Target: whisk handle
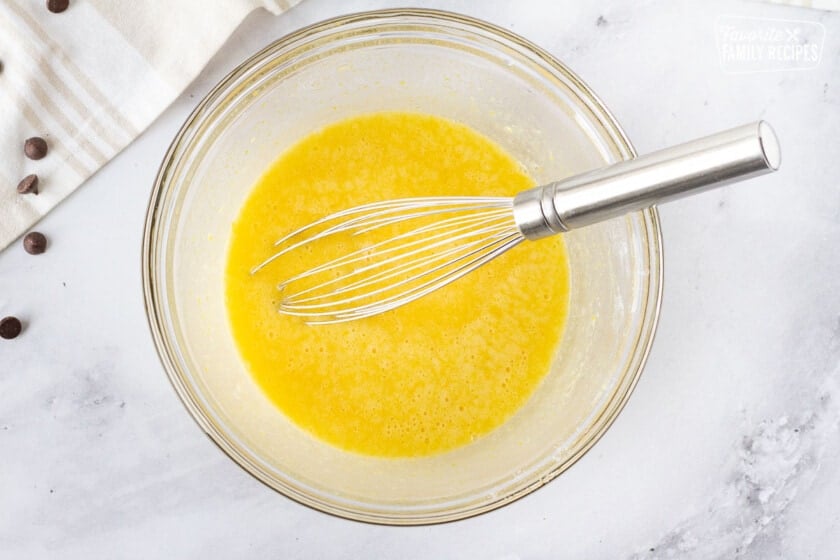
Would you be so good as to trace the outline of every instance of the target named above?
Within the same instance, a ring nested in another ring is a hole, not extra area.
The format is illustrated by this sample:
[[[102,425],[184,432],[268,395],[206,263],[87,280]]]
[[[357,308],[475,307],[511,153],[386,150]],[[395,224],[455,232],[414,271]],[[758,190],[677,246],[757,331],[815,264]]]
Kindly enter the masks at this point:
[[[514,219],[527,239],[537,239],[609,219],[627,213],[777,170],[781,160],[779,141],[769,123],[758,121],[669,148],[522,192],[514,198]]]

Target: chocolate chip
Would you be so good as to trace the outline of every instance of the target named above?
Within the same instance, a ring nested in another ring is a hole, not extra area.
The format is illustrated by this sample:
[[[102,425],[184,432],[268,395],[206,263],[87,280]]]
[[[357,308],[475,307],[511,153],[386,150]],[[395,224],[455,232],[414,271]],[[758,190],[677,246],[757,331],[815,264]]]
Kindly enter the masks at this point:
[[[27,157],[33,160],[39,160],[46,156],[48,151],[48,147],[46,142],[43,138],[37,137],[33,137],[26,140],[24,146],[24,152]]]
[[[23,246],[27,253],[34,255],[36,255],[44,253],[46,249],[47,243],[46,237],[39,232],[29,232],[23,239]]]
[[[38,176],[34,174],[30,174],[22,179],[19,183],[17,188],[18,193],[23,194],[38,194],[38,187],[39,181]]]
[[[0,319],[0,338],[7,339],[14,339],[22,332],[22,325],[20,320],[15,317],[10,316]]]
[[[47,8],[50,12],[55,13],[60,13],[64,11],[68,8],[69,4],[69,0],[47,0]]]

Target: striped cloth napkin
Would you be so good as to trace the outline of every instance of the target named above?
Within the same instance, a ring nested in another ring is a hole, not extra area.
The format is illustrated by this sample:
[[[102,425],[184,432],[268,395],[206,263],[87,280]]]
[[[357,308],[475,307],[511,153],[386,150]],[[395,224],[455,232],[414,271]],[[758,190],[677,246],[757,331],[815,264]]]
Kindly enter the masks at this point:
[[[184,90],[248,13],[261,6],[278,15],[300,0],[70,0],[68,9],[57,14],[47,10],[47,4],[60,5],[62,1],[30,0],[0,0],[0,187],[0,250],[16,239],[133,140]],[[46,139],[49,154],[38,161],[24,156],[24,141],[32,136]],[[39,194],[19,194],[17,188],[20,181],[32,173],[39,177]]]

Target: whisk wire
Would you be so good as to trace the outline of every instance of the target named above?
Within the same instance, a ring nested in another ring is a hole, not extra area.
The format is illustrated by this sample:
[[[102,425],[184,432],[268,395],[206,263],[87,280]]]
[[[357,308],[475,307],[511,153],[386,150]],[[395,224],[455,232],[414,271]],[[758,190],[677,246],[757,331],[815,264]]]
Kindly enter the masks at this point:
[[[339,310],[335,309],[334,303],[330,306],[333,310],[321,311],[301,310],[281,304],[280,309],[285,314],[305,317],[308,324],[332,324],[372,316],[399,307],[426,295],[466,275],[522,242],[525,238],[520,235],[513,233],[506,237],[503,243],[498,243],[488,252],[484,252],[480,255],[433,279],[425,282],[404,292],[381,299],[371,304],[364,304]]]
[[[251,274],[254,274],[284,254],[308,244],[331,235],[351,230],[360,223],[364,224],[364,228],[359,228],[356,233],[369,230],[371,218],[391,213],[400,214],[393,223],[408,219],[409,215],[401,214],[407,209],[428,208],[423,213],[410,217],[429,216],[450,212],[474,211],[495,208],[512,208],[512,199],[501,197],[416,197],[371,203],[333,213],[292,231],[275,242],[273,246],[278,247],[290,240],[320,226],[357,214],[362,215],[346,219],[313,235],[280,250],[258,265],[251,269]]]
[[[278,309],[284,314],[301,316],[310,324],[336,323],[374,315],[406,304],[458,279],[493,259],[525,239],[513,219],[512,199],[500,197],[419,197],[373,203],[337,212],[290,232],[275,243],[276,252],[251,270],[254,274],[288,253],[339,234],[358,236],[405,223],[414,224],[390,237],[370,244],[291,276],[277,286],[284,293]]]
[[[497,226],[493,228],[485,228],[469,235],[484,233],[487,237],[473,240],[448,249],[427,254],[429,250],[444,244],[449,244],[467,235],[447,239],[443,242],[434,243],[419,249],[399,254],[393,257],[360,268],[340,277],[329,280],[297,292],[292,296],[285,297],[283,301],[287,309],[293,306],[300,309],[328,307],[366,298],[412,282],[418,278],[432,273],[452,264],[445,259],[456,255],[460,258],[468,257],[483,250],[486,246],[480,246],[489,238],[495,240],[500,234],[509,233],[509,227]],[[380,283],[384,280],[400,276],[407,272],[442,260],[445,262],[439,266],[425,271],[418,276],[392,284],[349,298],[329,302],[318,305],[300,306],[301,303],[322,300],[330,300],[333,296]],[[307,298],[301,299],[300,296],[346,280],[358,276],[363,276],[363,280],[357,281],[330,292]],[[395,266],[365,277],[366,273],[377,268],[385,267],[395,263]],[[400,263],[404,258],[420,255],[422,256],[404,263]],[[478,244],[478,248],[468,251],[466,251]]]
[[[407,255],[404,250],[414,246],[424,245],[428,248],[430,242],[436,242],[430,245],[436,248],[442,244],[451,243],[454,235],[464,232],[475,234],[473,229],[478,222],[483,223],[492,220],[506,217],[503,213],[479,220],[475,219],[467,219],[462,227],[427,236],[422,235],[441,229],[445,230],[455,218],[424,226],[357,250],[291,277],[278,285],[278,289],[283,289],[286,285],[327,270],[368,260],[371,253],[378,249],[379,256],[396,252]],[[397,241],[417,236],[421,236],[413,241],[408,242],[388,248],[381,248]],[[384,264],[391,261],[384,260],[379,262]],[[358,271],[370,270],[370,268],[365,268]]]

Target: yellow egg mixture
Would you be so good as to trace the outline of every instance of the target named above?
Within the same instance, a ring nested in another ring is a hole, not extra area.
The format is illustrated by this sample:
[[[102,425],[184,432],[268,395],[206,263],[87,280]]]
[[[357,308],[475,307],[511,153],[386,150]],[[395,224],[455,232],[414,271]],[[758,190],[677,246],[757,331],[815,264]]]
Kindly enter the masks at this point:
[[[226,277],[226,302],[233,335],[247,367],[268,398],[299,426],[332,445],[355,452],[386,457],[420,456],[445,451],[471,442],[502,424],[527,401],[547,372],[563,331],[568,306],[568,265],[562,236],[522,244],[485,266],[438,291],[394,311],[366,319],[331,325],[307,326],[301,319],[278,314],[278,282],[289,275],[281,259],[252,276],[249,269],[272,254],[272,242],[294,229],[335,211],[370,202],[414,196],[511,196],[534,185],[518,163],[494,143],[465,126],[433,116],[407,113],[381,113],[347,119],[309,135],[280,157],[254,187],[232,229]],[[296,269],[321,263],[316,254],[297,255]]]

